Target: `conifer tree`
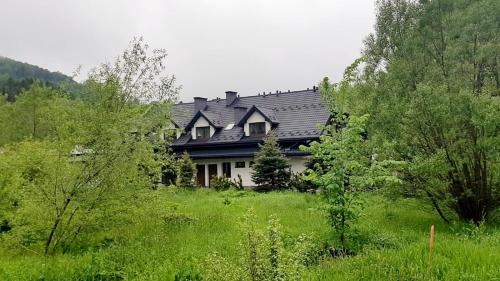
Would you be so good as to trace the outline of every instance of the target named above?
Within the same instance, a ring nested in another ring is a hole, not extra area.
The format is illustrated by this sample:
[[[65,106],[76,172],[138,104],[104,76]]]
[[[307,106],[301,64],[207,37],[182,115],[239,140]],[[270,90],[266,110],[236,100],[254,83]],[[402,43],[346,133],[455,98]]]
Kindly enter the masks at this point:
[[[178,165],[177,186],[185,188],[194,188],[195,165],[194,164],[189,156],[188,152],[184,152],[182,156],[179,160]]]
[[[257,186],[257,190],[264,191],[278,190],[287,188],[290,180],[290,165],[286,157],[282,154],[275,134],[272,132],[267,136],[262,145],[259,145],[259,151],[256,155],[254,165],[253,165],[252,179]]]

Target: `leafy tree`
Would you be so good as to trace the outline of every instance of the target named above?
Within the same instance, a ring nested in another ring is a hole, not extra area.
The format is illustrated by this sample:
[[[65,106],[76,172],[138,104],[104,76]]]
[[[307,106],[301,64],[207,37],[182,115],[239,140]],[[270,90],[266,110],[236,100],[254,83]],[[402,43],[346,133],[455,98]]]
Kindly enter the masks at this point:
[[[365,115],[360,117],[352,116],[346,118],[340,117],[336,119],[333,125],[324,126],[325,135],[321,136],[319,142],[315,142],[308,146],[301,146],[302,151],[310,152],[315,160],[314,166],[308,170],[305,178],[320,186],[322,194],[326,201],[328,217],[331,225],[338,234],[343,249],[346,249],[346,233],[352,222],[357,219],[359,210],[362,205],[362,201],[359,196],[361,192],[381,186],[382,184],[397,183],[398,179],[387,169],[391,162],[387,161],[381,163],[376,160],[366,139],[366,124],[369,116]],[[340,123],[344,124],[340,130],[336,125]]]
[[[7,190],[11,199],[6,205],[12,206],[6,215],[13,222],[9,236],[16,245],[32,245],[34,250],[41,246],[46,255],[68,248],[83,233],[110,222],[112,207],[125,205],[123,200],[130,203],[134,196],[124,198],[126,194],[133,194],[135,189],[151,187],[153,175],[159,176],[161,165],[154,154],[154,146],[145,135],[159,130],[147,112],[156,105],[149,103],[155,101],[166,106],[173,100],[176,93],[173,76],[163,76],[165,54],[164,50],[154,50],[150,56],[147,45],[140,39],[134,39],[129,47],[115,63],[102,65],[91,72],[84,84],[86,90],[92,98],[72,111],[69,119],[47,119],[56,121],[49,123],[51,129],[43,138],[39,137],[38,129],[31,131],[33,138],[6,146],[0,156],[0,162],[7,163],[8,170],[0,175],[0,192]],[[58,114],[58,108],[48,110],[46,117]],[[66,99],[69,108],[82,102]],[[36,116],[31,120],[38,120],[38,115],[32,113],[29,117]]]
[[[194,182],[195,176],[195,172],[196,168],[194,164],[189,156],[189,154],[185,151],[182,155],[178,162],[177,185],[177,186],[185,188],[192,188],[195,186]]]
[[[265,139],[263,144],[259,146],[259,152],[256,154],[252,168],[253,169],[251,176],[254,183],[258,185],[257,190],[265,191],[278,190],[287,188],[290,180],[290,165],[286,157],[281,152],[276,136],[272,130]]]
[[[377,2],[378,11],[375,32],[366,39],[363,54],[364,65],[355,64],[348,88],[332,94],[329,99],[332,104],[340,104],[352,115],[371,114],[368,128],[380,158],[401,160],[407,163],[403,176],[405,184],[400,191],[405,195],[426,197],[445,221],[450,221],[449,210],[453,211],[460,219],[478,223],[488,217],[500,205],[500,153],[497,148],[500,144],[498,125],[500,121],[500,100],[498,16],[500,12],[500,2],[492,0],[470,1],[441,0],[433,1],[386,0]]]
[[[79,116],[79,112],[83,106],[81,102],[68,100],[67,95],[61,90],[48,87],[41,83],[36,82],[23,92],[14,103],[0,103],[0,116],[6,116],[0,120],[0,129],[3,133],[0,136],[0,144],[5,144],[22,141],[29,138],[35,140],[39,140],[54,137],[57,133],[57,129],[66,124],[73,122]]]

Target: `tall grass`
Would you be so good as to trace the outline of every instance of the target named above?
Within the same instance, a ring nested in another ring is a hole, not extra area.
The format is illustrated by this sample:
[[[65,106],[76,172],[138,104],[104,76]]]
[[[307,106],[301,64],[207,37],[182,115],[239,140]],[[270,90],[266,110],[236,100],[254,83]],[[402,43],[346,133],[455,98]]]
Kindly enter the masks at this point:
[[[7,249],[0,245],[0,280],[174,280],[174,276],[203,274],[204,261],[212,253],[217,252],[229,262],[240,257],[241,230],[239,226],[246,211],[251,207],[255,211],[258,227],[265,231],[269,217],[274,214],[281,224],[285,247],[292,244],[302,233],[313,234],[320,247],[326,242],[334,239],[322,210],[320,197],[313,195],[288,192],[279,192],[262,194],[240,191],[215,192],[208,190],[187,191],[175,189],[162,189],[152,192],[144,193],[143,204],[126,206],[127,212],[109,227],[81,238],[75,247],[68,249],[67,253],[49,257],[43,257],[26,251]],[[351,231],[350,237],[358,254],[351,257],[337,258],[325,257],[306,269],[304,280],[500,280],[500,233],[498,226],[490,225],[477,228],[464,224],[444,225],[428,206],[414,200],[402,200],[390,202],[377,195],[367,195],[365,208],[359,221]],[[432,271],[428,271],[429,229],[434,223],[436,231]]]

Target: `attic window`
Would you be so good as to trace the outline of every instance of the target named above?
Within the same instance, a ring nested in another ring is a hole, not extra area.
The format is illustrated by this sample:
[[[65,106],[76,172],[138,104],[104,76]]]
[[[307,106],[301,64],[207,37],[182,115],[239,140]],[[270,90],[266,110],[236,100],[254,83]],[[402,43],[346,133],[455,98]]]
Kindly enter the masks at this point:
[[[197,127],[196,130],[196,139],[204,140],[208,140],[210,137],[210,127],[208,126],[204,126],[206,127]]]
[[[266,134],[265,123],[266,122],[257,122],[253,123],[250,123],[249,126],[250,136],[261,136]]]

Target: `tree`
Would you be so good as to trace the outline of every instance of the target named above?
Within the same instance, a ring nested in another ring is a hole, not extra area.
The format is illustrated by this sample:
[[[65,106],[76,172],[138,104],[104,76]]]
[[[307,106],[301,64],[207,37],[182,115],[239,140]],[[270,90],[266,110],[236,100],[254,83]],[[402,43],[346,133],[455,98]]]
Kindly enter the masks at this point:
[[[192,188],[196,185],[194,184],[195,172],[196,168],[194,164],[189,156],[189,154],[185,151],[182,155],[178,162],[177,185],[177,186],[185,188]]]
[[[362,205],[362,201],[359,196],[361,192],[379,187],[385,184],[398,183],[398,178],[391,174],[387,167],[393,163],[388,161],[378,162],[373,154],[366,137],[366,124],[368,120],[367,114],[360,117],[352,116],[348,117],[344,114],[336,114],[337,118],[334,119],[334,123],[323,128],[325,134],[321,136],[319,142],[314,142],[309,146],[301,146],[301,150],[311,153],[315,162],[314,166],[307,170],[305,178],[320,186],[322,194],[327,204],[327,213],[331,225],[338,234],[342,249],[346,250],[346,232],[357,218],[359,209]]]
[[[488,218],[500,203],[500,152],[497,148],[500,144],[498,125],[500,121],[500,99],[499,58],[498,15],[500,11],[500,2],[491,0],[470,1],[438,0],[434,1],[385,0],[377,2],[378,11],[375,32],[366,39],[363,53],[365,64],[360,66],[350,82],[349,88],[331,95],[331,100],[341,103],[350,114],[359,116],[367,113],[371,116],[368,128],[380,158],[401,160],[407,163],[403,176],[405,184],[400,192],[407,196],[421,196],[427,198],[446,222],[450,220],[449,211],[453,211],[460,219],[477,223]]]
[[[125,205],[135,198],[134,190],[151,187],[153,178],[159,176],[162,167],[154,153],[154,145],[145,136],[158,130],[157,120],[151,120],[150,109],[155,106],[153,100],[166,107],[174,100],[177,88],[173,87],[175,78],[163,74],[166,53],[162,50],[153,50],[152,55],[141,39],[134,39],[128,49],[112,64],[105,64],[93,70],[83,85],[89,99],[72,111],[69,119],[54,119],[60,121],[43,140],[33,139],[1,148],[6,152],[0,154],[0,162],[5,162],[12,168],[0,174],[0,183],[17,187],[8,194],[12,200],[9,205],[14,206],[7,216],[12,219],[12,229],[8,234],[19,243],[31,245],[35,248],[43,241],[42,251],[47,255],[68,247],[84,232],[111,222],[112,210]],[[69,107],[82,101],[68,101]],[[49,115],[57,114],[57,110],[50,110]],[[6,189],[0,186],[0,192]],[[39,137],[36,131],[33,136]]]
[[[278,190],[287,188],[290,180],[290,165],[286,157],[282,154],[275,135],[273,131],[271,131],[264,141],[262,145],[259,144],[259,152],[256,154],[253,166],[251,176],[254,183],[258,185],[257,190],[265,191]]]
[[[2,133],[0,136],[0,144],[6,144],[20,141],[30,138],[36,140],[40,140],[52,137],[56,134],[58,128],[64,124],[72,122],[75,117],[76,113],[83,104],[78,101],[71,101],[67,98],[67,94],[61,90],[49,87],[39,82],[35,82],[18,96],[17,101],[13,103],[0,103],[0,116],[4,115],[8,117],[0,119],[0,129]]]

